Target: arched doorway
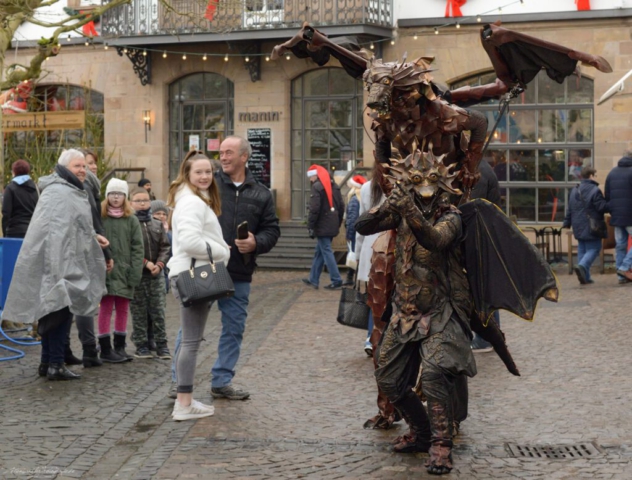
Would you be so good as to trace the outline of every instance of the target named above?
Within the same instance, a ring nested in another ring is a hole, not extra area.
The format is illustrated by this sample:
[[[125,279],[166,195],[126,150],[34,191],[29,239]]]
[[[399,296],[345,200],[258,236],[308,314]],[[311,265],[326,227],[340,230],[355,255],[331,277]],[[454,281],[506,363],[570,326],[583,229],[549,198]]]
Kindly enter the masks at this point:
[[[341,179],[345,172],[353,168],[363,157],[362,112],[364,108],[362,81],[353,79],[341,68],[323,68],[308,72],[293,80],[292,85],[292,99],[291,202],[292,220],[302,220],[305,216],[310,187],[305,171],[312,164],[319,164],[331,172],[336,172],[335,179]]]
[[[220,74],[204,72],[192,74],[177,80],[170,85],[170,132],[169,177],[171,182],[176,178],[181,161],[192,146],[203,151],[211,158],[219,158],[219,144],[228,135],[233,134],[234,102],[234,89],[233,82]]]

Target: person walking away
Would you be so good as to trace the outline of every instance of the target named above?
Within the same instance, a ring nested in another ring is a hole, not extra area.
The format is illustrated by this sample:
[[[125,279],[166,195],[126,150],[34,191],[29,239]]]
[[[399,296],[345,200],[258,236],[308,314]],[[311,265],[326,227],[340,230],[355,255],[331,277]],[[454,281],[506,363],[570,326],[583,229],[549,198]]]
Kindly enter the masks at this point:
[[[605,184],[605,198],[608,203],[608,209],[611,213],[610,224],[615,229],[616,255],[616,266],[619,284],[624,284],[632,282],[632,249],[627,250],[629,239],[632,234],[632,150],[627,150],[616,166],[609,172]]]
[[[362,186],[368,180],[360,175],[355,175],[346,182],[350,190],[349,191],[345,218],[346,238],[349,249],[349,253],[355,254],[356,241],[355,222],[359,216],[360,204],[360,190]],[[355,273],[357,269],[357,255],[356,258],[356,268],[349,267],[347,271],[347,277],[343,285],[353,285]]]
[[[100,299],[105,293],[106,265],[100,247],[108,243],[94,231],[88,196],[84,189],[85,161],[83,154],[77,150],[71,149],[61,153],[53,174],[40,179],[41,196],[37,204],[18,257],[2,315],[3,319],[27,323],[38,320],[38,332],[42,338],[41,362],[38,368],[38,374],[52,380],[73,380],[81,377],[64,367],[64,354],[73,314],[91,316],[96,313]]]
[[[143,271],[140,285],[134,289],[134,297],[131,303],[131,309],[133,328],[132,340],[136,347],[135,358],[154,358],[149,349],[147,327],[151,322],[156,342],[156,351],[158,358],[170,360],[171,356],[167,344],[167,337],[165,323],[166,293],[164,284],[163,271],[169,259],[170,243],[161,221],[152,218],[149,195],[146,190],[139,188],[132,192],[131,199],[132,206],[140,223],[144,248]]]
[[[182,162],[178,176],[169,189],[168,204],[174,208],[172,218],[173,254],[168,264],[174,296],[179,299],[176,283],[179,274],[188,274],[192,259],[196,259],[196,266],[208,265],[210,261],[206,248],[210,248],[214,262],[228,262],[230,255],[229,248],[223,238],[218,216],[221,212],[221,201],[217,182],[214,178],[210,161],[201,151],[190,151]],[[180,306],[181,328],[180,335],[182,345],[176,345],[175,364],[177,372],[177,396],[171,417],[177,421],[201,418],[213,415],[215,407],[193,400],[192,395],[197,355],[212,302]]]
[[[6,186],[2,202],[2,233],[5,238],[24,238],[38,201],[39,195],[37,188],[30,176],[30,164],[26,161],[21,159],[14,162],[11,167],[13,176],[12,181]]]
[[[584,285],[594,283],[590,274],[590,268],[602,249],[602,237],[591,232],[590,225],[590,217],[605,226],[604,214],[608,211],[608,204],[600,190],[595,179],[597,172],[593,167],[586,166],[581,169],[581,183],[571,190],[569,197],[568,206],[564,221],[563,228],[572,228],[573,236],[578,240],[578,264],[574,269],[580,284]],[[605,227],[603,232],[607,234]]]
[[[98,337],[101,350],[101,358],[104,362],[115,363],[133,360],[133,356],[127,354],[125,347],[129,305],[134,296],[134,289],[140,284],[143,266],[144,248],[140,224],[127,199],[128,191],[127,182],[113,177],[106,186],[106,198],[102,203],[102,215],[106,236],[110,243],[114,264],[112,271],[108,274],[106,280],[107,294],[102,298],[98,320]],[[114,331],[112,332],[111,323],[112,311],[116,308]],[[112,349],[111,336],[113,332],[113,347]]]
[[[149,195],[151,200],[156,200],[156,198],[153,192],[152,191],[152,186],[151,181],[147,178],[142,178],[138,183],[138,187],[143,188],[147,191]]]
[[[338,186],[330,177],[328,172],[322,166],[311,165],[307,173],[311,183],[311,189],[308,222],[308,229],[310,238],[317,238],[317,244],[308,280],[302,279],[303,283],[318,290],[320,277],[325,264],[329,272],[331,283],[323,288],[330,290],[340,289],[342,285],[342,280],[331,245],[333,238],[337,236],[344,216],[344,203]]]

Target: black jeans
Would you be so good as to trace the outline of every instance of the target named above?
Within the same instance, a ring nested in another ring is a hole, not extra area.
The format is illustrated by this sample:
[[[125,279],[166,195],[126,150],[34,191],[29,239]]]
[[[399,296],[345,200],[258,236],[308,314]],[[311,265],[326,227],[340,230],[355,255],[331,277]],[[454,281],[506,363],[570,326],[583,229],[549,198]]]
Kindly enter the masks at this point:
[[[63,364],[66,344],[67,344],[69,331],[73,317],[68,307],[63,309],[49,314],[39,320],[39,324],[50,322],[53,326],[45,331],[41,336],[41,344],[42,348],[41,359],[41,363],[52,363]]]

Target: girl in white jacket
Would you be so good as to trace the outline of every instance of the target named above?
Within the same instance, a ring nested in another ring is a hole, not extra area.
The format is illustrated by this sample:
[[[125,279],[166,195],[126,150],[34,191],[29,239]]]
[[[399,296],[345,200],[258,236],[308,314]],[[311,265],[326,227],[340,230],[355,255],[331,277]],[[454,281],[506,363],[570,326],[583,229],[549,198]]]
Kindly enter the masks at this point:
[[[169,188],[168,204],[174,207],[171,223],[172,233],[172,257],[168,263],[169,275],[175,296],[179,299],[175,283],[178,275],[189,270],[192,258],[196,258],[196,267],[210,263],[206,246],[210,245],[214,261],[227,263],[230,255],[229,248],[223,238],[218,216],[221,210],[219,190],[214,180],[211,162],[201,151],[190,151],[182,162],[178,177]],[[215,407],[202,404],[192,398],[193,383],[197,355],[212,302],[181,308],[182,343],[177,351],[175,361],[177,376],[177,396],[172,415],[174,420],[182,420],[195,419],[213,415]]]

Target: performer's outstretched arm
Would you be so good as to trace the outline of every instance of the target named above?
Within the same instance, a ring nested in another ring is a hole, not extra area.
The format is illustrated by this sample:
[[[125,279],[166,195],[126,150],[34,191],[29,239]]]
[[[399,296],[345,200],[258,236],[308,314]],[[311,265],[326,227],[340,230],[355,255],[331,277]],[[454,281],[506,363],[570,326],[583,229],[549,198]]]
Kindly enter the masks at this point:
[[[392,209],[387,200],[379,207],[374,208],[363,214],[359,217],[355,225],[356,232],[362,235],[369,235],[397,228],[401,221],[401,217],[397,211]]]

